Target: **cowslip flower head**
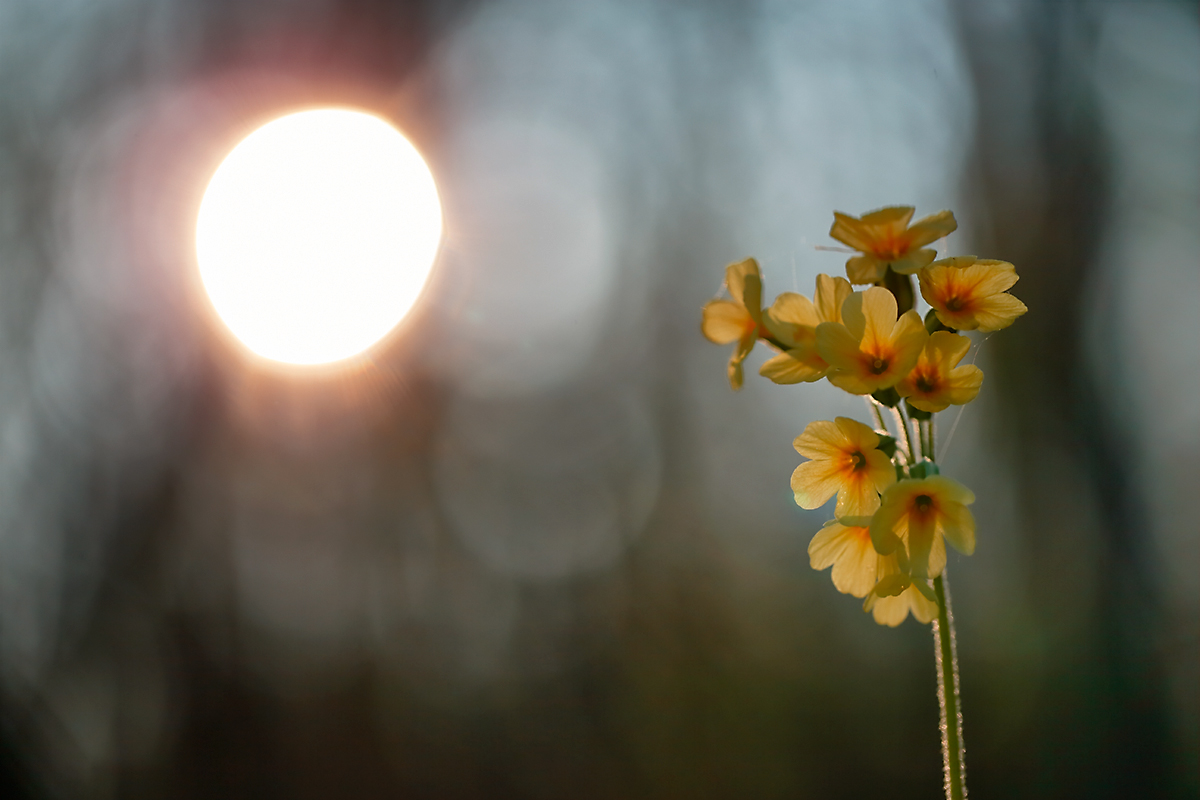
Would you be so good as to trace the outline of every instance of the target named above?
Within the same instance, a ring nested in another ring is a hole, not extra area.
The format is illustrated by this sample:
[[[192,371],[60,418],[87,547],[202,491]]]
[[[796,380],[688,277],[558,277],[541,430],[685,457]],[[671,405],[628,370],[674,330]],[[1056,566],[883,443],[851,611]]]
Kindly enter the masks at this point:
[[[737,343],[728,365],[728,377],[733,390],[740,389],[743,383],[743,362],[760,336],[766,332],[762,325],[762,277],[757,261],[751,257],[740,262],[730,264],[726,269],[725,285],[733,300],[712,300],[703,307],[702,334],[712,342],[718,344]]]
[[[926,625],[938,615],[938,605],[927,582],[918,583],[900,569],[895,555],[881,557],[881,579],[869,594],[864,604],[864,611],[870,611],[878,624],[895,627],[902,623],[911,611],[914,618]]]
[[[870,515],[880,506],[879,494],[896,482],[895,470],[889,457],[878,449],[879,437],[872,429],[850,418],[839,417],[833,422],[821,420],[809,423],[804,432],[793,441],[795,449],[810,460],[798,466],[792,475],[791,484],[797,505],[807,509],[816,509],[837,493],[835,516],[840,518]]]
[[[970,340],[963,336],[945,331],[937,331],[930,336],[915,366],[910,373],[895,386],[897,393],[915,407],[930,413],[942,411],[950,405],[962,405],[974,400],[978,393],[983,379],[983,371],[974,365],[956,366],[970,349]]]
[[[885,555],[897,552],[913,581],[922,581],[940,575],[946,564],[945,540],[965,555],[973,554],[975,546],[975,521],[967,506],[975,501],[974,494],[964,486],[944,476],[937,475],[926,478],[899,480],[883,493],[880,507],[870,523],[870,534],[876,550]]]
[[[846,262],[847,274],[852,284],[870,284],[882,281],[889,267],[897,273],[912,274],[936,259],[936,251],[924,247],[956,230],[957,224],[951,211],[942,211],[924,218],[909,227],[915,208],[906,206],[885,207],[857,218],[834,211],[835,220],[829,236],[862,253]]]
[[[820,274],[817,278],[813,302],[798,293],[787,292],[780,295],[765,313],[763,321],[778,342],[785,346],[784,351],[767,361],[760,370],[760,374],[778,384],[792,384],[819,380],[828,374],[829,365],[819,354],[816,344],[816,329],[822,322],[841,322],[841,306],[853,290],[847,279]]]
[[[1028,310],[1025,304],[1006,292],[1019,280],[1014,267],[1008,262],[977,258],[973,256],[961,256],[935,261],[919,272],[920,292],[944,326],[958,330],[976,330],[988,332],[1006,328]]]
[[[818,326],[816,334],[818,353],[831,367],[828,377],[831,383],[853,394],[870,394],[896,384],[910,372],[917,362],[929,335],[916,311],[907,311],[897,319],[897,302],[891,292],[881,287],[872,287],[862,292],[854,292],[845,302],[842,309],[843,323],[827,322]]]

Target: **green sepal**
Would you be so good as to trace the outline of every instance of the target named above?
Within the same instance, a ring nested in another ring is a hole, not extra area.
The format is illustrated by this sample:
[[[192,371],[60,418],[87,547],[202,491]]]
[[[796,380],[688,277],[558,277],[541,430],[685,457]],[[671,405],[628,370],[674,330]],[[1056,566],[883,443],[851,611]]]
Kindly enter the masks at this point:
[[[924,411],[915,407],[906,399],[905,402],[905,409],[911,419],[921,420],[923,421],[932,419],[932,412]]]
[[[877,391],[871,394],[871,397],[881,404],[889,408],[894,408],[901,398],[893,387],[889,387]]]
[[[921,479],[940,474],[940,470],[937,464],[931,461],[926,460],[913,465],[910,469],[910,477],[917,479]]]
[[[938,602],[933,588],[927,580],[914,580],[912,583],[925,598],[936,604]]]
[[[901,573],[896,573],[886,576],[880,579],[872,591],[879,597],[886,597],[897,596],[904,592],[912,582],[909,576]]]
[[[944,325],[938,317],[936,310],[931,308],[924,317],[924,324],[926,331],[930,334],[940,331],[949,331],[953,332],[954,330]]]
[[[894,437],[883,434],[877,434],[879,438],[879,443],[876,447],[885,454],[889,459],[893,458],[897,447],[897,443]]]

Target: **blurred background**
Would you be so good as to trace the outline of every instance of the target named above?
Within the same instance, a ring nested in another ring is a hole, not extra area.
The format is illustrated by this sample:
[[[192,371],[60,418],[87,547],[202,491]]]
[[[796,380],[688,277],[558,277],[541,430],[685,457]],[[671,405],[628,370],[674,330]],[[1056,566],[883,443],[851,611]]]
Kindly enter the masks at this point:
[[[811,291],[816,273],[841,274],[846,255],[822,251],[835,208],[855,215],[890,203],[957,212],[948,250],[1014,261],[1029,314],[978,352],[988,380],[945,447],[944,469],[976,490],[979,549],[971,559],[951,555],[972,797],[1196,797],[1198,793],[1200,382],[1200,23],[1195,3],[961,0],[749,3],[490,0],[0,0],[0,794],[7,798],[832,798],[937,796],[942,782],[929,628],[882,629],[807,564],[806,545],[826,517],[791,501],[792,439],[812,419],[864,414],[860,401],[823,384],[780,388],[757,377],[758,353],[740,394],[728,390],[722,349],[699,336],[700,307],[719,289],[724,264],[753,254],[765,269],[766,292]],[[194,279],[195,206],[212,170],[237,139],[269,117],[310,103],[356,104],[392,119],[426,155],[442,193],[447,228],[437,270],[410,322],[365,365],[312,378],[263,370],[241,356],[214,324]]]

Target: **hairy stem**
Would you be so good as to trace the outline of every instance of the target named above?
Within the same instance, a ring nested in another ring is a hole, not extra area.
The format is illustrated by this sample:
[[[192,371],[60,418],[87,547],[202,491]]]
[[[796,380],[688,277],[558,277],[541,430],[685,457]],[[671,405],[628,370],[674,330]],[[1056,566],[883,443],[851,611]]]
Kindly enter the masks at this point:
[[[945,795],[948,800],[966,800],[964,750],[959,688],[959,677],[953,616],[945,569],[933,582],[939,608],[938,615],[932,626],[937,670],[941,739],[943,758]]]
[[[874,422],[876,431],[881,433],[890,435],[882,414],[878,403],[868,395],[864,395],[864,399]]]
[[[910,467],[917,465],[918,461],[916,453],[916,448],[908,426],[907,421],[898,405],[891,409],[894,416],[902,445],[908,453],[909,463]]]

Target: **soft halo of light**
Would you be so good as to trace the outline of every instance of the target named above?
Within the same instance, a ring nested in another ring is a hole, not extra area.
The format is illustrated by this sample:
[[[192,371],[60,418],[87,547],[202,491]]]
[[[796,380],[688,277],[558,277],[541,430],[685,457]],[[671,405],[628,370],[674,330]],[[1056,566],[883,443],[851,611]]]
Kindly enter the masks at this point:
[[[430,274],[442,234],[442,211],[432,174],[416,148],[393,126],[376,116],[356,110],[329,108],[296,112],[267,123],[242,140],[218,167],[201,202],[196,231],[196,249],[201,281],[218,316],[242,344],[261,357],[290,364],[311,365],[341,361],[361,353],[387,335],[413,307]]]

